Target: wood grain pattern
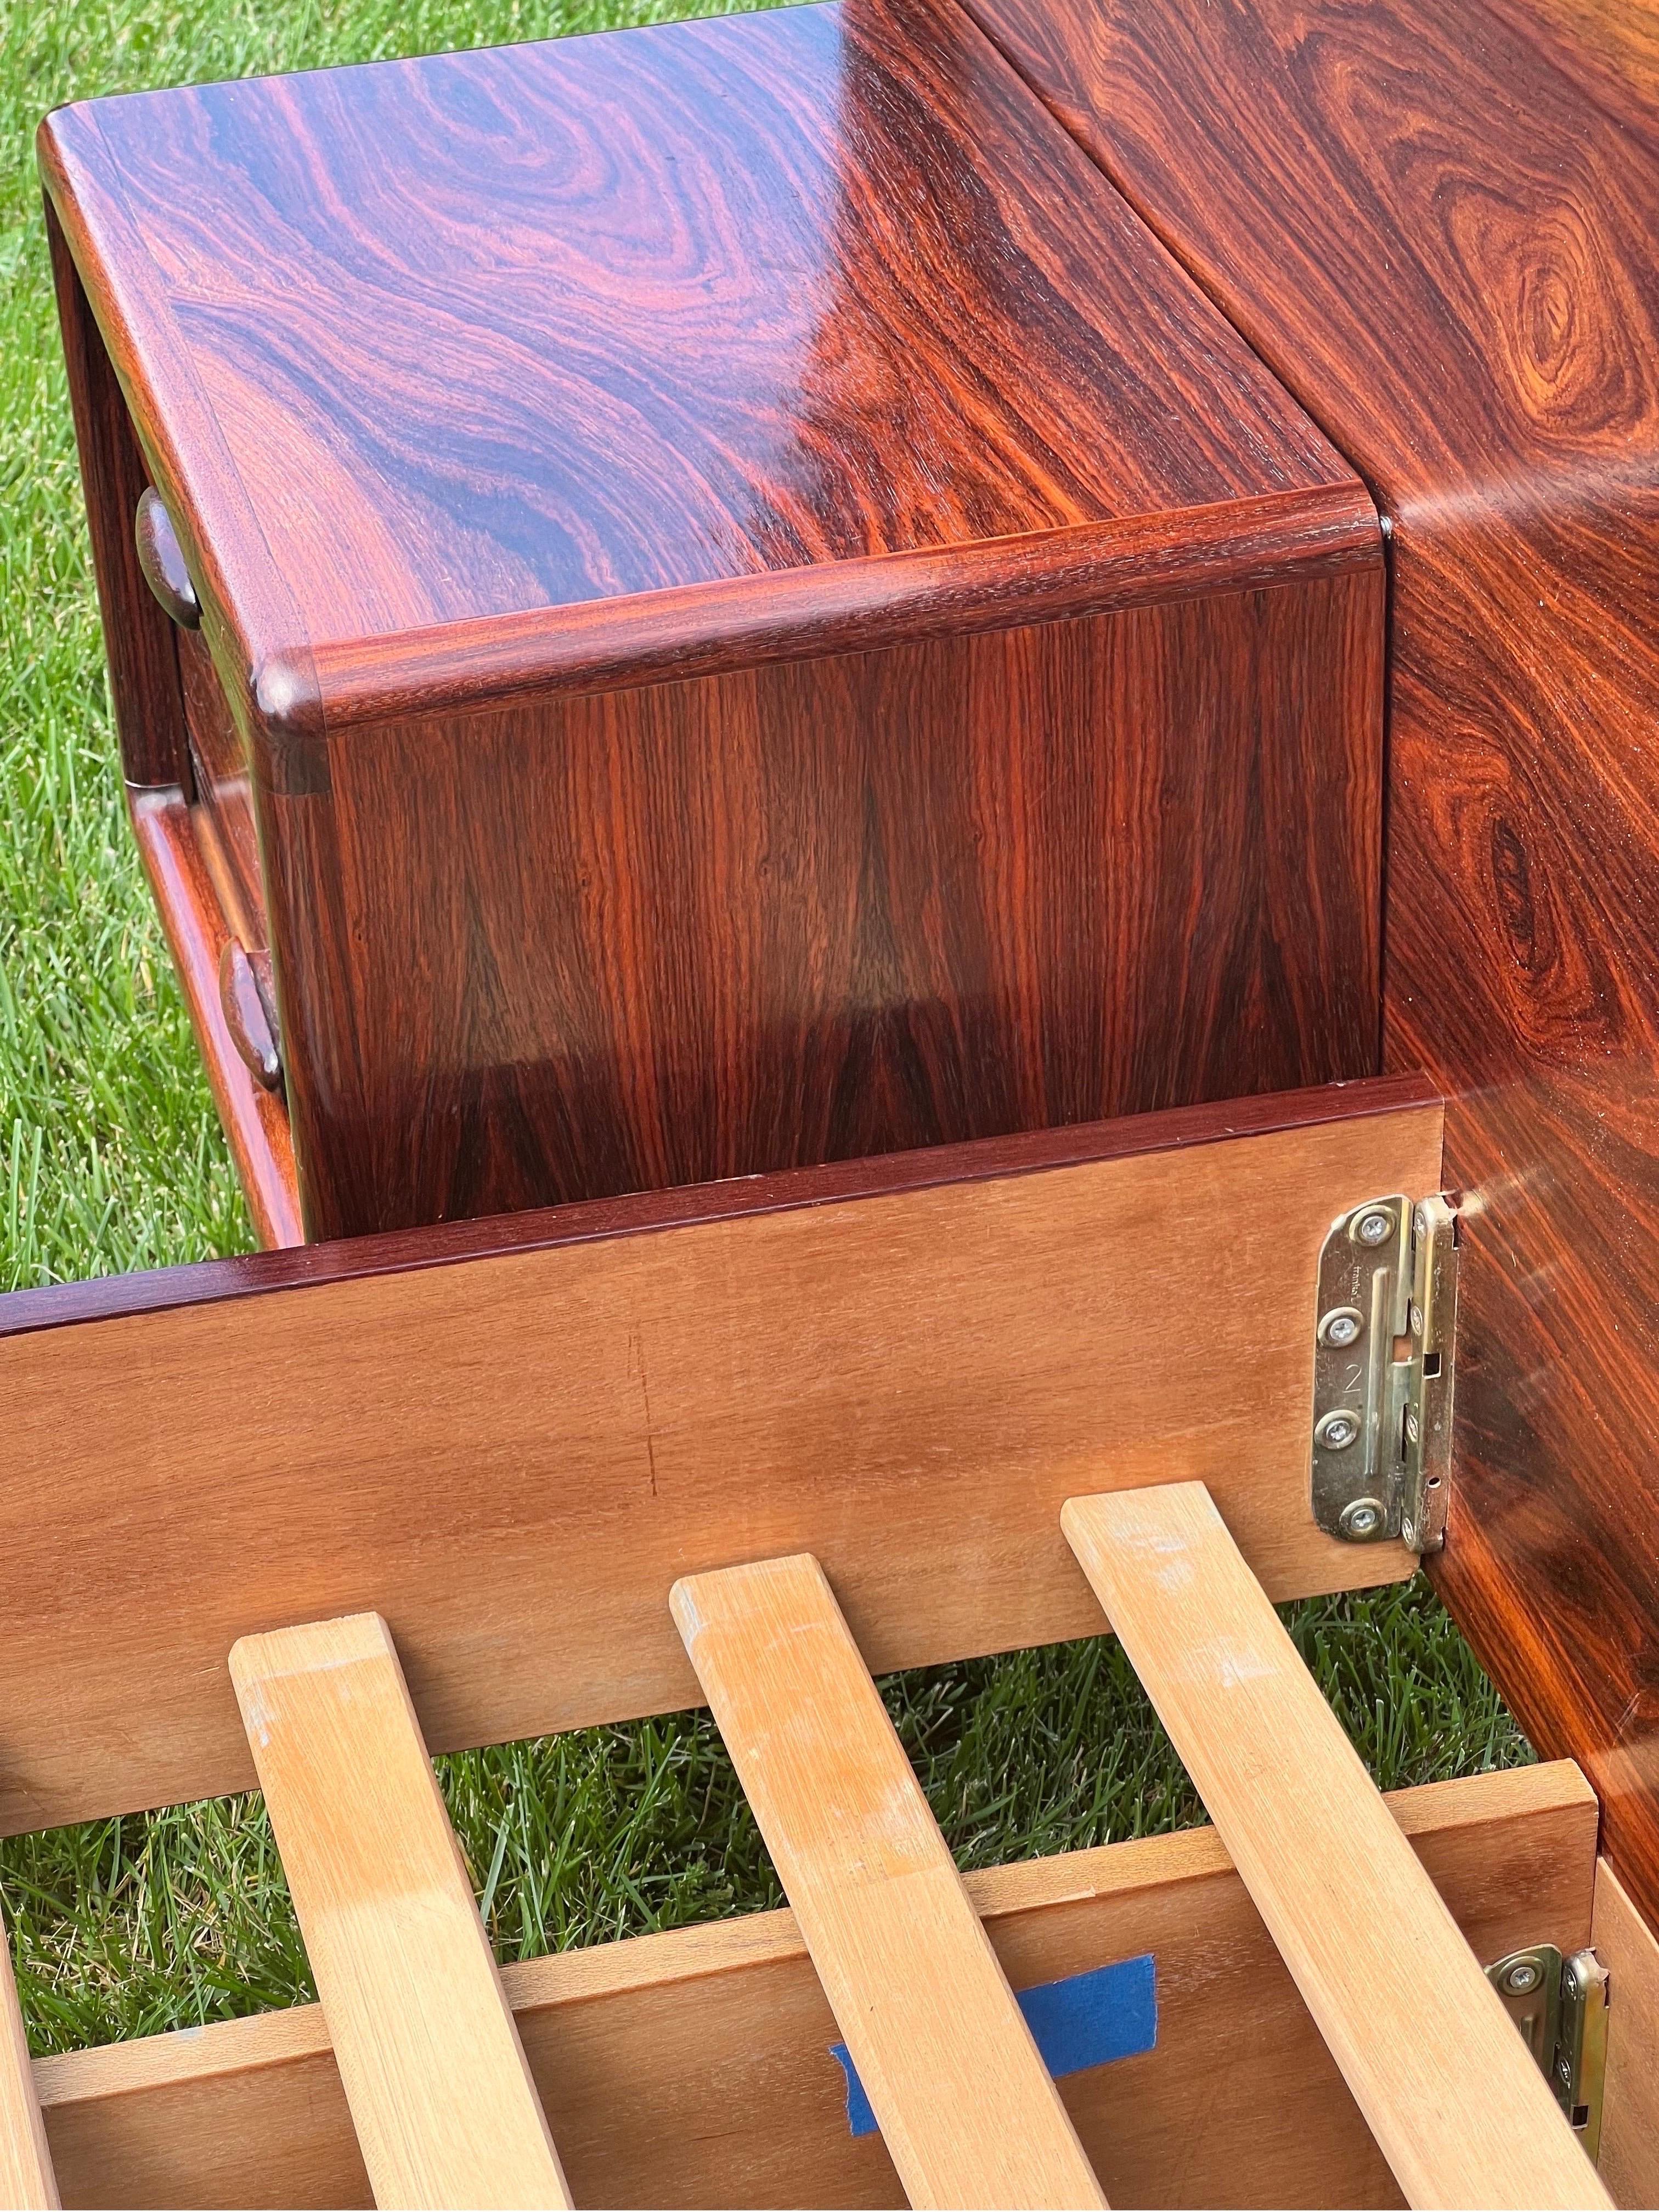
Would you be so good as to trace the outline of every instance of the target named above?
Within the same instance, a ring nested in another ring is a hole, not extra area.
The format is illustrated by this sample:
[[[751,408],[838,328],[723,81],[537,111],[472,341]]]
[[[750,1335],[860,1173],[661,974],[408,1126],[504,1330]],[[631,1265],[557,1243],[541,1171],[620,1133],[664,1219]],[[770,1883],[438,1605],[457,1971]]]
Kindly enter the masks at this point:
[[[1200,1482],[1068,1500],[1061,1519],[1066,1534],[1410,2205],[1416,2206],[1598,2206],[1610,2203],[1556,2103],[1550,2087],[1409,1847]]]
[[[216,887],[204,860],[191,808],[175,787],[131,791],[131,811],[137,842],[157,903],[215,1098],[260,1244],[266,1249],[299,1245],[304,1241],[290,1128],[283,1099],[254,1079],[238,1050],[224,1017],[218,970],[229,933]]]
[[[714,1178],[1374,1072],[1378,1039],[1382,583],[1378,523],[1364,488],[948,0],[848,0],[840,6],[95,102],[47,119],[41,167],[204,609],[201,649],[182,644],[189,725],[229,854],[266,905],[304,1222],[317,1239]]]
[[[1332,1218],[1368,1194],[1433,1188],[1439,1168],[1439,1111],[1421,1105],[1261,1135],[763,1213],[632,1230],[469,1261],[319,1281],[264,1292],[0,1337],[0,1516],[20,1603],[0,1616],[0,1668],[9,1686],[0,1825],[18,1829],[246,1787],[252,1771],[222,1666],[238,1635],[333,1613],[378,1608],[390,1622],[428,1742],[438,1751],[684,1706],[698,1691],[665,1610],[674,1580],[740,1558],[810,1548],[824,1563],[867,1662],[879,1670],[1094,1632],[1099,1614],[1058,1531],[1060,1504],[1078,1489],[1207,1473],[1257,1571],[1276,1597],[1396,1579],[1415,1564],[1398,1546],[1348,1547],[1317,1531],[1309,1505],[1310,1327],[1319,1247]],[[1192,1315],[1205,1313],[1204,1390],[1193,1390]]]
[[[1619,2007],[1616,2016],[1610,2012],[1600,2172],[1616,2205],[1643,2208],[1659,2201],[1659,1940],[1634,1906],[1610,1863],[1597,1858],[1591,1942],[1610,1977],[1609,1989]]]
[[[680,1579],[670,1593],[670,1608],[741,1784],[911,2206],[1100,2206],[1105,2202],[884,1705],[816,1559],[799,1554]]]
[[[386,1624],[370,1613],[240,1639],[230,1653],[230,1671],[367,2172],[379,2207],[550,2206],[572,2203]]]
[[[209,653],[198,632],[179,631],[176,642],[195,803],[210,816],[234,883],[234,908],[227,904],[227,918],[251,951],[264,951],[269,935],[251,775],[246,747],[234,723]]]
[[[117,731],[125,778],[131,786],[189,785],[179,726],[180,690],[173,626],[154,600],[141,573],[133,528],[137,503],[149,480],[107,352],[59,223],[48,198],[46,224]]]
[[[161,485],[203,584],[248,647],[245,678],[281,653],[740,579],[763,601],[775,574],[1080,529],[1127,517],[1340,485],[1360,517],[1353,476],[957,10],[930,0],[853,0],[848,5],[104,100],[59,111],[42,126],[42,167],[100,317],[131,337],[121,363],[167,480]],[[291,631],[255,630],[274,594],[266,566],[296,618]]]
[[[0,1927],[0,2202],[21,2212],[55,2212],[60,2199],[28,2050],[5,1930]]]
[[[333,737],[392,718],[449,714],[550,695],[587,693],[775,662],[1068,619],[1196,597],[1250,592],[1377,570],[1380,535],[1374,507],[1355,484],[1343,482],[1122,518],[1081,530],[1050,530],[906,555],[878,554],[777,572],[757,592],[750,578],[676,586],[620,599],[492,616],[370,640],[324,643],[300,658],[264,663],[260,696],[297,702],[284,718],[272,714],[266,741],[275,775],[303,775],[319,730]]]
[[[702,1223],[1036,1174],[1090,1161],[1103,1162],[1440,1106],[1434,1088],[1419,1076],[1397,1075],[1094,1123],[695,1186],[337,1242],[49,1285],[0,1296],[0,1340],[42,1329],[413,1270]]]
[[[1153,2051],[1065,2079],[1060,2091],[1107,2191],[1119,2203],[1235,2206],[1397,2206],[1393,2180],[1213,1830],[1203,1829],[967,1875],[966,1886],[1011,1982],[1019,1989],[1151,1950],[1157,1960],[1158,2038]],[[898,2206],[902,2194],[879,2136],[851,2136],[841,2071],[827,2051],[838,2033],[790,1912],[702,1925],[506,1966],[501,1975],[577,2200],[590,2205]],[[319,2011],[301,2008],[38,2062],[36,2075],[68,2203],[337,2207],[370,2200]],[[1490,1960],[1534,1940],[1578,1949],[1589,1937],[1596,1814],[1593,1796],[1573,1768],[1559,1765],[1490,1774],[1401,1793],[1386,1801],[1480,1959]]]
[[[1449,1092],[1448,1180],[1465,1190],[1455,1492],[1437,1583],[1535,1743],[1579,1757],[1602,1796],[1610,1852],[1646,1913],[1659,1914],[1659,1503],[1650,1441],[1659,1418],[1659,618],[1651,585],[1659,545],[1658,63],[1649,10],[1559,0],[1267,0],[1206,9],[1152,0],[971,0],[973,13],[1360,470],[1393,525],[1387,1061],[1427,1067]]]
[[[383,729],[331,742],[326,788],[260,794],[289,1098],[308,1231],[326,1237],[725,1177],[1357,1075],[1375,1065],[1379,946],[1381,586],[1376,572],[1298,589],[1195,599],[1108,617]]]

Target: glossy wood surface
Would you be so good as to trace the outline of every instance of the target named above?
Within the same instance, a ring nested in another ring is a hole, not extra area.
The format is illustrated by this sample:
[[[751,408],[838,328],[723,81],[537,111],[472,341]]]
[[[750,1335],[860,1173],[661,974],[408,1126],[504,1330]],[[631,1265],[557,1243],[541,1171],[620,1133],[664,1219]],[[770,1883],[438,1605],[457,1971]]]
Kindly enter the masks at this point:
[[[235,726],[208,651],[197,633],[179,631],[176,638],[183,709],[194,801],[210,816],[218,848],[229,872],[229,887],[222,893],[228,923],[250,950],[263,951],[270,942],[263,874],[259,857],[251,769],[244,741]]]
[[[162,921],[215,1100],[247,1200],[255,1236],[263,1249],[299,1246],[304,1240],[289,1116],[281,1092],[256,1079],[243,1059],[227,1019],[221,987],[221,966],[230,937],[222,902],[204,854],[204,840],[213,833],[176,789],[154,788],[129,793],[136,840]]]
[[[1386,1052],[1392,1065],[1425,1065],[1449,1092],[1447,1178],[1466,1192],[1451,1524],[1434,1577],[1535,1742],[1583,1762],[1601,1796],[1610,1856],[1647,1912],[1659,1906],[1659,57],[1646,15],[1551,0],[1257,0],[1197,9],[1170,0],[970,0],[975,13],[1364,475],[1394,526]]]
[[[148,484],[148,472],[126,411],[114,371],[59,224],[48,199],[46,222],[118,743],[126,781],[137,786],[188,785],[179,720],[179,682],[173,625],[155,602],[140,569],[134,526],[138,502]]]
[[[248,650],[241,674],[257,678],[269,657],[495,617],[743,579],[763,605],[777,573],[1094,527],[1140,515],[1339,486],[1360,513],[1352,474],[957,9],[939,0],[848,0],[847,4],[103,100],[58,112],[42,127],[42,164],[102,320],[125,337],[118,358],[198,580]]]
[[[1399,2192],[1213,1830],[1206,1827],[967,1874],[964,1885],[1017,1990],[1152,1952],[1157,1977],[1158,2044],[1150,2052],[1066,2076],[1059,2092],[1110,2196],[1131,2205],[1397,2206]],[[501,1976],[577,2201],[586,2206],[899,2206],[904,2200],[880,2135],[851,2136],[842,2071],[828,2051],[838,2033],[791,1913],[779,1911],[507,1964]],[[319,2008],[302,2007],[40,2060],[34,2068],[67,2203],[336,2208],[372,2202]],[[1589,1940],[1595,1802],[1572,1767],[1501,1771],[1394,1794],[1388,1807],[1482,1960],[1542,1940],[1571,1952]]]
[[[309,1233],[336,1236],[968,1139],[1366,1073],[1376,1054],[1382,578],[1375,571],[1294,589],[1194,599],[1083,622],[897,647],[516,710],[398,725],[332,741],[328,789],[261,794],[288,1091]]]
[[[391,1625],[428,1743],[436,1752],[681,1708],[698,1692],[666,1607],[673,1581],[750,1556],[808,1550],[822,1559],[867,1662],[878,1671],[1097,1632],[1097,1610],[1060,1534],[1059,1507],[1073,1492],[1207,1474],[1255,1570],[1277,1599],[1398,1580],[1416,1563],[1398,1544],[1343,1545],[1316,1528],[1309,1499],[1310,1326],[1319,1250],[1332,1218],[1370,1193],[1432,1189],[1441,1164],[1437,1106],[1375,1110],[1338,1091],[1327,1121],[1135,1152],[1107,1129],[1098,1159],[975,1173],[818,1203],[813,1176],[763,1212],[669,1196],[615,1230],[434,1267],[417,1238],[409,1267],[309,1282],[309,1253],[265,1262],[283,1284],[245,1296],[160,1297],[118,1317],[23,1330],[0,1341],[0,1506],[18,1601],[0,1617],[0,1670],[9,1683],[0,1827],[33,1827],[249,1786],[252,1769],[222,1664],[237,1636],[333,1613],[378,1609]],[[1202,1311],[1204,1390],[1194,1394],[1191,1316]]]
[[[1373,1073],[1379,1021],[1382,571],[1376,516],[1363,486],[963,14],[943,0],[849,0],[737,20],[103,101],[58,112],[41,131],[41,166],[204,611],[179,648],[199,792],[270,951],[303,1219],[315,1239],[754,1172]]]

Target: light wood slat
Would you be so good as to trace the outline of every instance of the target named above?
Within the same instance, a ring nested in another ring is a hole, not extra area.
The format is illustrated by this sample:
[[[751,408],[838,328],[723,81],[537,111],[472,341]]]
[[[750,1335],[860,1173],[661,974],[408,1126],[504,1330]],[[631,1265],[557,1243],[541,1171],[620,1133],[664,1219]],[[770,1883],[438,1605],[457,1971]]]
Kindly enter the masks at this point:
[[[368,2174],[380,2206],[550,2206],[571,2202],[391,1639],[380,1616],[366,1614],[243,1638],[230,1654],[233,1679]]]
[[[1595,1882],[1592,1942],[1610,1978],[1610,1990],[1616,2008],[1609,2014],[1607,2057],[1600,2166],[1602,2177],[1616,2203],[1628,2208],[1659,2204],[1659,1942],[1624,1889],[1609,1862],[1600,1859]]]
[[[1601,2207],[1609,2201],[1521,2039],[1200,1483],[1071,1499],[1061,1514],[1065,1531],[1409,2203],[1418,2206]]]
[[[0,1508],[14,1600],[0,1615],[0,1670],[8,1688],[0,1831],[27,1830],[250,1787],[252,1766],[221,1671],[229,1645],[248,1630],[375,1608],[390,1619],[429,1747],[441,1752],[684,1708],[697,1692],[662,1598],[675,1578],[744,1559],[810,1551],[823,1563],[868,1663],[878,1672],[1089,1634],[1098,1614],[1057,1523],[1067,1495],[1204,1465],[1250,1562],[1276,1597],[1390,1581],[1414,1569],[1400,1545],[1343,1545],[1317,1530],[1308,1506],[1309,1332],[1321,1245],[1334,1215],[1368,1195],[1439,1187],[1442,1115],[1392,1083],[1337,1087],[1291,1104],[1333,1119],[1263,1128],[1291,1108],[1256,1101],[786,1176],[73,1287],[64,1297],[112,1316],[8,1335],[14,1319],[66,1310],[46,1291],[0,1297]],[[430,1265],[459,1242],[546,1237],[541,1247]],[[1204,1389],[1193,1393],[1194,1319],[1201,1314]],[[225,1298],[217,1285],[284,1285]],[[907,1174],[915,1186],[848,1195]]]
[[[1095,2206],[1105,2201],[829,1584],[813,1558],[804,1554],[684,1579],[672,1591],[672,1614],[718,1723],[912,2206]]]
[[[58,2206],[60,2201],[29,2055],[5,1930],[0,1924],[0,2012],[3,2012],[3,2026],[0,2026],[0,2204],[28,2212]]]
[[[1398,2208],[1399,2191],[1213,1829],[1210,1826],[968,1873],[964,1884],[1016,1990],[1148,1952],[1157,1958],[1158,2045],[1142,2057],[1068,2075],[1058,2086],[1109,2198],[1127,2205],[1168,2201],[1172,2146],[1178,2144],[1182,2201],[1194,2207],[1235,2205],[1243,2187],[1256,2204]],[[840,2033],[787,1908],[507,1964],[501,1975],[573,2191],[581,2204],[685,2207],[900,2206],[902,2194],[880,2136],[850,2134],[842,2074],[827,2051]],[[65,2203],[333,2211],[372,2202],[319,2007],[313,2004],[37,2060],[34,2069]],[[1474,1776],[1393,1794],[1385,1802],[1481,1960],[1547,1940],[1570,1954],[1589,1942],[1599,1808],[1577,1770],[1565,1762]]]

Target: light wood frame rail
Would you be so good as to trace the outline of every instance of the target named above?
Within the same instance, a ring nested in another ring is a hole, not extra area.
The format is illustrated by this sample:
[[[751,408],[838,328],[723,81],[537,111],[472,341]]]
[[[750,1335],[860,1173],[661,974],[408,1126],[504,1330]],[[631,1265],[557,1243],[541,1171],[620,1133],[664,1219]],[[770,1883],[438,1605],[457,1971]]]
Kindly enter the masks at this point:
[[[1253,1569],[1274,1599],[1401,1578],[1415,1563],[1398,1545],[1346,1546],[1319,1532],[1309,1507],[1310,1334],[1319,1247],[1334,1216],[1370,1195],[1438,1186],[1442,1112],[1420,1083],[1396,1079],[509,1220],[0,1299],[0,1513],[15,1601],[0,1620],[6,1711],[0,1830],[24,1830],[238,1790],[255,1777],[223,1662],[240,1636],[360,1611],[385,1614],[428,1745],[437,1752],[688,1706],[700,1693],[663,1601],[675,1579],[743,1559],[809,1550],[822,1560],[866,1662],[878,1672],[1096,1632],[1099,1611],[1060,1533],[1060,1505],[1076,1492],[1206,1474]]]
[[[1394,2180],[1218,1836],[1208,1827],[968,1874],[965,1887],[1015,1990],[1148,1952],[1156,1959],[1156,2047],[1061,2081],[1060,2092],[1109,2197],[1127,2204],[1181,2199],[1190,2205],[1397,2206]],[[792,1912],[782,1910],[507,1965],[501,1977],[574,2196],[584,2205],[898,2206],[904,2199],[882,2136],[850,2132],[843,2072],[829,2054],[838,2032]],[[322,2012],[311,2006],[35,2061],[33,2072],[66,2203],[351,2207],[373,2202]],[[1590,1939],[1597,1806],[1577,1770],[1565,1762],[1407,1790],[1385,1802],[1478,1956],[1487,1960],[1535,1941],[1576,1951]]]
[[[1176,2097],[1217,2098],[1170,2062],[1197,1883],[1231,1872],[1216,1839],[1171,1838],[1115,1929],[1146,1948],[1106,1954],[1090,1910],[1113,1853],[981,1878],[964,1889],[883,1709],[869,1670],[1099,1631],[1098,1593],[1168,1720],[1302,1996],[1276,1999],[1275,2081],[1299,2039],[1321,2150],[1302,2170],[1269,2146],[1249,2185],[1386,2203],[1384,2154],[1413,2203],[1606,2201],[1468,1949],[1282,1634],[1269,1597],[1395,1578],[1412,1565],[1399,1547],[1339,1546],[1314,1527],[1308,1488],[1314,1273],[1328,1224],[1366,1197],[1437,1186],[1439,1109],[1398,1084],[1000,1145],[608,1207],[365,1252],[286,1255],[117,1294],[109,1310],[36,1297],[0,1310],[0,1352],[15,1413],[0,1499],[16,1503],[24,1608],[0,1626],[14,1803],[106,1813],[246,1779],[220,1722],[226,1706],[268,1792],[330,2030],[270,2020],[35,2067],[46,2129],[77,2201],[96,2201],[123,2158],[171,2200],[349,2201],[366,2170],[381,2203],[566,2201],[563,2158],[591,2159],[599,2099],[581,2106],[583,2030],[651,2039],[671,2095],[743,2100],[734,2160],[645,2182],[617,2074],[608,2089],[621,2166],[580,2196],[724,2202],[819,2201],[1100,2203],[1121,2166],[1120,2085],[1152,2065]],[[686,1704],[708,1697],[800,1918],[696,1931],[496,1976],[422,1740],[463,1745]],[[1480,1876],[1504,1881],[1510,1843],[1527,1834],[1525,1919],[1493,1948],[1548,1940],[1546,1899],[1572,1890],[1557,1940],[1582,1942],[1595,1809],[1575,1774],[1449,1784],[1459,1825],[1484,1828]],[[1128,1972],[1147,1993],[1147,2033],[1057,2063],[1034,2026],[1059,1985]],[[61,1543],[39,1495],[56,1389],[78,1388],[73,1474],[105,1508]],[[1402,2055],[1365,2005],[1405,2013],[1388,1941],[1446,1978],[1455,2022]],[[782,2168],[744,2134],[756,2082],[811,2068]],[[1000,1894],[1020,1926],[1056,1925],[1048,1978],[1015,1968],[993,1924]],[[1389,1928],[1350,1971],[1338,1878],[1359,1856],[1354,1905]],[[1236,2152],[1193,2185],[1188,2118],[1179,2196],[1242,2195]],[[1455,2126],[1486,2098],[1510,2157],[1469,2150]],[[1267,1990],[1290,1986],[1269,1949],[1239,2008],[1255,2039]],[[681,2104],[665,2143],[727,2135]],[[550,1989],[557,2052],[520,2028]],[[313,2124],[343,2087],[356,2129]],[[826,1994],[848,2048],[818,2039]],[[1200,2033],[1226,2027],[1212,1989]]]

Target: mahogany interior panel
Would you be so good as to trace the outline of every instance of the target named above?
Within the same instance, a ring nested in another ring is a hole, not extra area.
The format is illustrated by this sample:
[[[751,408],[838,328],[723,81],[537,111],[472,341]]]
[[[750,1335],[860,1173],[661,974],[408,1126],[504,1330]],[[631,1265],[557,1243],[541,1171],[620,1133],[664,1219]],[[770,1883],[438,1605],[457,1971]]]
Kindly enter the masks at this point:
[[[617,1203],[609,1224],[544,1214],[526,1242],[517,1223],[378,1239],[361,1261],[349,1244],[0,1299],[0,1509],[17,1601],[0,1616],[0,1674],[8,1683],[0,1827],[22,1830],[250,1787],[252,1768],[224,1659],[239,1636],[372,1609],[390,1625],[429,1747],[442,1751],[683,1708],[699,1694],[665,1602],[678,1576],[805,1549],[821,1559],[867,1662],[878,1671],[1101,1632],[1098,1608],[1059,1528],[1066,1496],[1192,1476],[1208,1480],[1251,1566],[1276,1599],[1397,1580],[1416,1564],[1398,1543],[1342,1544],[1316,1527],[1308,1489],[1312,1378],[1307,1348],[1320,1249],[1333,1218],[1374,1193],[1432,1190],[1439,1176],[1441,1115],[1418,1086],[1351,1085],[1259,1115],[1247,1135],[1208,1108],[1132,1124],[973,1146],[854,1172],[831,1169]]]
[[[973,13],[1364,474],[1393,527],[1385,1044],[1389,1065],[1425,1065],[1448,1091],[1447,1177],[1466,1192],[1451,1524],[1434,1577],[1535,1742],[1583,1762],[1601,1796],[1610,1853],[1646,1911],[1659,1911],[1659,48],[1632,11],[1595,11],[1560,0],[1261,0],[1195,9],[1172,0],[969,0]]]

